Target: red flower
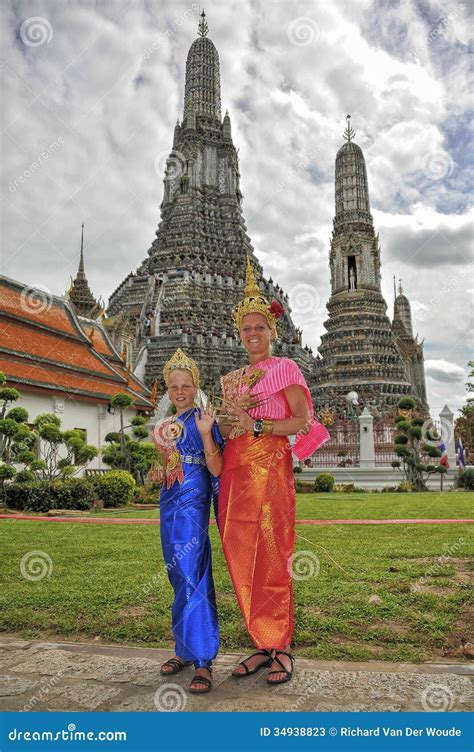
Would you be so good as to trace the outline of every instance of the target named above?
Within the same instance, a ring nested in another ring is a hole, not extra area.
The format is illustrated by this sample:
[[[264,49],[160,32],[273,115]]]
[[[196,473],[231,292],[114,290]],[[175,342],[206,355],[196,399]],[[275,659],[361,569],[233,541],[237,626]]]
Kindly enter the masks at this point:
[[[270,306],[269,309],[270,313],[272,313],[277,319],[281,317],[281,316],[284,312],[284,308],[277,301],[273,301]]]

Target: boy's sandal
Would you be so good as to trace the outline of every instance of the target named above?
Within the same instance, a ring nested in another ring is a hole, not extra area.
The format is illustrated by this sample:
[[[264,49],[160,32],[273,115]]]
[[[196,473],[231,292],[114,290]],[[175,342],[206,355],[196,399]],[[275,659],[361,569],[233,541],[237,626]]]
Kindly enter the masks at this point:
[[[210,678],[196,674],[193,678],[190,685],[189,689],[190,693],[201,694],[210,692],[212,688],[212,682]],[[203,687],[193,687],[194,684],[201,684],[206,685]],[[209,672],[211,675],[211,669],[207,669]]]
[[[267,673],[267,684],[272,685],[277,685],[285,683],[291,680],[293,673],[293,667],[295,659],[291,654],[281,650],[277,650],[275,654],[274,660],[281,666],[281,670],[273,670]],[[291,659],[291,670],[287,670],[283,664],[278,657],[278,655],[285,655]],[[268,676],[269,677],[276,674],[280,674],[281,673],[285,674],[284,678],[277,680],[269,680]]]
[[[245,669],[245,673],[239,672],[234,669],[231,675],[237,678],[242,678],[250,676],[258,672],[262,668],[270,666],[272,662],[271,652],[267,650],[263,649],[257,651],[243,661],[238,664],[238,666],[242,666]],[[257,655],[267,656],[266,660],[261,662],[257,666],[250,670],[247,665],[247,662]]]
[[[172,675],[178,673],[185,667],[192,665],[192,661],[186,661],[184,662],[177,658],[173,657],[161,665],[160,674],[166,676]],[[166,666],[170,666],[172,670],[170,671],[163,670]]]

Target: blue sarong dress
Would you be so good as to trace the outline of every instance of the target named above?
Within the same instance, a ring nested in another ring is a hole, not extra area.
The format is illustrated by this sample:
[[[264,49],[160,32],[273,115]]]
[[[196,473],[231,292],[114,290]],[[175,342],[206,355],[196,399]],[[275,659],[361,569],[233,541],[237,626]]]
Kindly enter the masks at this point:
[[[175,420],[184,424],[182,435],[174,442],[182,464],[182,482],[177,478],[168,489],[165,479],[160,497],[160,529],[163,554],[169,579],[174,591],[174,600],[172,608],[172,624],[175,643],[175,654],[185,661],[193,661],[195,668],[209,668],[218,651],[219,637],[215,592],[212,571],[210,538],[208,532],[211,502],[217,503],[218,479],[211,474],[206,466],[203,443],[191,411],[186,411]],[[223,440],[216,424],[212,427],[212,435],[217,447],[223,449]]]

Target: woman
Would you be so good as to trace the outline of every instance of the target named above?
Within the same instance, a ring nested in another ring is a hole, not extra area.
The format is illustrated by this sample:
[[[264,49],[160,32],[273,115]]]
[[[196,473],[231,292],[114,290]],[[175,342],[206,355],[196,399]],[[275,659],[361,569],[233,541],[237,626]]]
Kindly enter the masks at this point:
[[[228,437],[224,451],[224,467],[219,480],[218,522],[225,556],[246,626],[257,652],[239,664],[232,674],[237,677],[249,676],[263,667],[270,667],[267,677],[267,684],[280,684],[291,680],[294,659],[289,651],[293,632],[293,608],[291,566],[294,548],[295,496],[292,462],[292,450],[300,460],[309,456],[330,437],[327,429],[314,419],[311,397],[303,375],[297,365],[290,359],[271,357],[271,346],[276,337],[276,321],[284,310],[277,302],[270,304],[261,294],[248,258],[245,298],[234,308],[234,320],[248,355],[249,365],[225,375],[221,380],[225,407],[233,427],[220,425],[223,435]],[[288,437],[297,435],[296,443],[291,448]]]
[[[174,591],[172,614],[173,633],[175,640],[175,656],[163,664],[160,671],[164,675],[176,674],[193,661],[195,668],[195,675],[189,688],[192,693],[205,693],[211,690],[212,661],[218,652],[219,638],[215,594],[211,565],[211,550],[208,532],[210,507],[215,489],[216,476],[221,472],[223,462],[221,451],[223,442],[215,421],[215,413],[211,406],[197,410],[194,402],[199,386],[199,371],[196,363],[179,349],[166,364],[163,371],[169,397],[176,410],[176,415],[163,421],[154,429],[153,438],[163,457],[163,487],[160,497],[160,525],[163,554],[169,579]]]

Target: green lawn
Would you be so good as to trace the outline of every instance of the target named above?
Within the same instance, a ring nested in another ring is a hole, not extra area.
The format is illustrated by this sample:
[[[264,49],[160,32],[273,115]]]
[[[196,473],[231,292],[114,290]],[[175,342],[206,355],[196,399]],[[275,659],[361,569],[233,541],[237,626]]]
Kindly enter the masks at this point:
[[[471,525],[337,525],[329,526],[297,526],[297,553],[314,567],[318,559],[320,569],[307,579],[295,581],[295,649],[298,654],[327,659],[435,660],[443,655],[458,657],[457,649],[468,636],[469,607],[472,615],[472,594],[467,585],[474,566],[468,561],[474,549]],[[121,641],[158,647],[171,646],[170,609],[172,595],[161,555],[158,526],[111,526],[0,520],[1,579],[5,584],[0,595],[0,629],[28,638],[60,636],[88,639],[99,636],[106,641]],[[453,517],[471,516],[473,494],[444,494],[300,496],[298,516],[319,518]],[[223,651],[249,647],[249,643],[222,555],[217,529],[212,525],[211,532]],[[52,559],[52,576],[29,582],[20,574],[20,561],[24,555],[33,550],[44,552]],[[383,603],[374,606],[367,601],[371,595],[378,595]],[[438,561],[447,552],[453,558]],[[157,513],[135,512],[138,517]],[[409,588],[418,581],[418,592]]]

